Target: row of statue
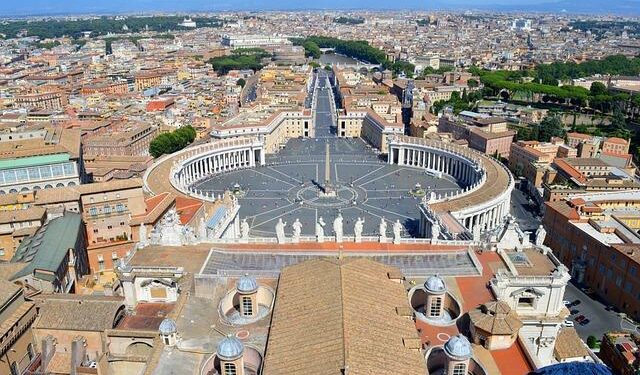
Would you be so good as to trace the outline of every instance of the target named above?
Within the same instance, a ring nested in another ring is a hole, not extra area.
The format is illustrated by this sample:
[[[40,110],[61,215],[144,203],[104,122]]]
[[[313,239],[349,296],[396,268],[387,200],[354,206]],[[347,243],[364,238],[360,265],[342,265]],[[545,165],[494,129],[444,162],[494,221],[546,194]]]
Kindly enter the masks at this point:
[[[340,212],[332,224],[336,242],[343,242],[344,235],[343,226],[343,218]],[[315,224],[315,235],[317,242],[324,242],[325,238],[325,228],[326,224],[323,218],[320,216]],[[275,226],[276,236],[278,243],[286,243],[286,237],[284,230],[287,225],[280,217]],[[354,225],[354,238],[355,242],[361,242],[363,234],[365,219],[358,217]],[[293,232],[292,239],[292,243],[299,243],[302,230],[302,224],[297,218],[292,225]],[[403,227],[398,219],[393,225],[393,243],[400,243]],[[382,217],[379,226],[379,241],[383,243],[387,242],[387,221]],[[248,239],[249,226],[245,218],[241,225],[241,239]]]

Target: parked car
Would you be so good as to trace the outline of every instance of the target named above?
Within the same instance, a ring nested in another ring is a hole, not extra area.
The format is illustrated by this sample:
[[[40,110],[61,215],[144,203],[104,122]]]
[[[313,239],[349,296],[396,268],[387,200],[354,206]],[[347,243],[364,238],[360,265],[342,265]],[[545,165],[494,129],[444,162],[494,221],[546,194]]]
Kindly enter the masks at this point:
[[[587,318],[583,315],[581,315],[575,318],[576,323],[577,322],[580,323]]]
[[[569,320],[565,320],[564,323],[563,323],[565,327],[574,327],[574,322]]]
[[[572,309],[571,311],[570,309],[570,314],[573,315],[580,313],[578,312],[580,311],[576,309]]]
[[[578,300],[574,300],[571,304],[571,306],[576,306],[580,304],[581,302],[581,301],[577,299]]]
[[[588,319],[583,319],[579,324],[583,326],[584,326],[590,323],[590,320]]]

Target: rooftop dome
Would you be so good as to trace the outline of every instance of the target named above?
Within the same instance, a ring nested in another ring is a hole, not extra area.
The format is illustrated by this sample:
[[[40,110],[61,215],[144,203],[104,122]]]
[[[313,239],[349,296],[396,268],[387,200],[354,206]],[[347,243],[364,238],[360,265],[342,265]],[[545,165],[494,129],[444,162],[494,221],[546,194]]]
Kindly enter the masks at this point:
[[[447,355],[456,359],[464,360],[469,358],[472,356],[472,352],[471,345],[467,338],[463,335],[459,334],[450,338],[444,345],[444,349]]]
[[[424,285],[425,289],[429,292],[438,294],[443,293],[446,291],[446,287],[445,283],[443,279],[437,275],[433,275],[435,276],[431,276],[425,281]]]
[[[159,328],[159,332],[164,335],[168,335],[176,333],[177,329],[177,328],[176,324],[174,320],[170,318],[166,318],[160,323]]]
[[[237,290],[242,293],[250,293],[254,292],[258,289],[258,285],[256,280],[255,277],[245,274],[245,275],[239,278],[236,287]]]
[[[234,360],[242,356],[244,350],[244,346],[242,342],[238,339],[234,337],[229,335],[223,339],[218,343],[217,350],[217,355],[220,359],[225,360]]]

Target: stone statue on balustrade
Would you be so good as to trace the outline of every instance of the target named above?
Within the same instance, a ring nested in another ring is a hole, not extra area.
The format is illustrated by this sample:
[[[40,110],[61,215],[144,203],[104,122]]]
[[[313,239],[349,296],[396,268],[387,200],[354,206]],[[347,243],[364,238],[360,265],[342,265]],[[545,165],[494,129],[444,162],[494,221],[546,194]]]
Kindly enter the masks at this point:
[[[147,232],[146,227],[143,222],[140,224],[139,235],[139,246],[142,248],[146,247],[149,244],[147,236]]]
[[[282,218],[279,218],[277,223],[275,227],[277,240],[279,244],[285,243],[286,237],[285,238],[284,228],[286,227],[287,223],[282,221]]]
[[[535,234],[535,245],[540,246],[542,246],[546,237],[546,231],[543,225],[539,225],[539,226]]]
[[[343,238],[343,218],[340,212],[338,215],[334,220],[333,225],[333,229],[335,234],[336,242],[342,242]]]
[[[354,228],[355,242],[360,243],[362,240],[363,226],[365,221],[362,218],[358,217],[354,225]]]
[[[402,225],[399,220],[395,220],[397,221],[393,224],[393,232],[394,236],[393,241],[394,244],[399,244],[400,242],[402,230]]]
[[[387,234],[386,236],[387,228],[387,224],[384,218],[385,217],[382,217],[379,226],[379,242],[382,243],[386,243],[387,241]]]
[[[295,222],[292,224],[293,232],[293,243],[299,243],[302,230],[302,225],[300,221],[296,218]]]
[[[242,242],[246,242],[248,241],[250,228],[246,218],[244,218],[241,223],[240,227],[241,237]]]
[[[324,242],[324,227],[326,224],[323,219],[322,217],[319,217],[318,221],[316,222],[315,231],[317,242],[321,243]]]
[[[438,239],[440,236],[441,230],[440,223],[436,220],[434,220],[431,226],[431,239]]]

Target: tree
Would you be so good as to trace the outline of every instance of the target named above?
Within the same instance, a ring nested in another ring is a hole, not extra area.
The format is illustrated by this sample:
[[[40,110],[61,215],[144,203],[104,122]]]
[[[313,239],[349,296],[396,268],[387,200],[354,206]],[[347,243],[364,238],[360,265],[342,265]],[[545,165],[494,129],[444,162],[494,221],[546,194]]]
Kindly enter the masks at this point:
[[[469,79],[467,82],[468,87],[471,88],[477,88],[479,86],[479,82],[477,80],[473,79]]]
[[[307,40],[301,45],[304,47],[305,51],[305,56],[307,57],[311,57],[315,59],[316,59],[320,58],[322,53],[319,46],[314,42],[309,40]]]
[[[587,337],[587,346],[592,349],[596,348],[597,346],[597,340],[595,336],[591,335]]]
[[[564,137],[566,133],[563,124],[558,116],[548,116],[544,119],[543,119],[538,127],[538,141],[545,142],[549,142],[552,137]]]
[[[608,90],[606,86],[601,82],[596,81],[591,84],[590,90],[590,94],[593,96],[602,95],[606,95],[608,94]]]
[[[169,154],[184,148],[195,140],[196,132],[192,126],[188,125],[167,133],[163,133],[159,135],[151,141],[149,149],[150,154],[154,157],[158,157],[164,154]]]
[[[236,83],[237,85],[242,87],[243,88],[245,87],[246,83],[245,79],[241,78],[239,79],[238,79]]]

